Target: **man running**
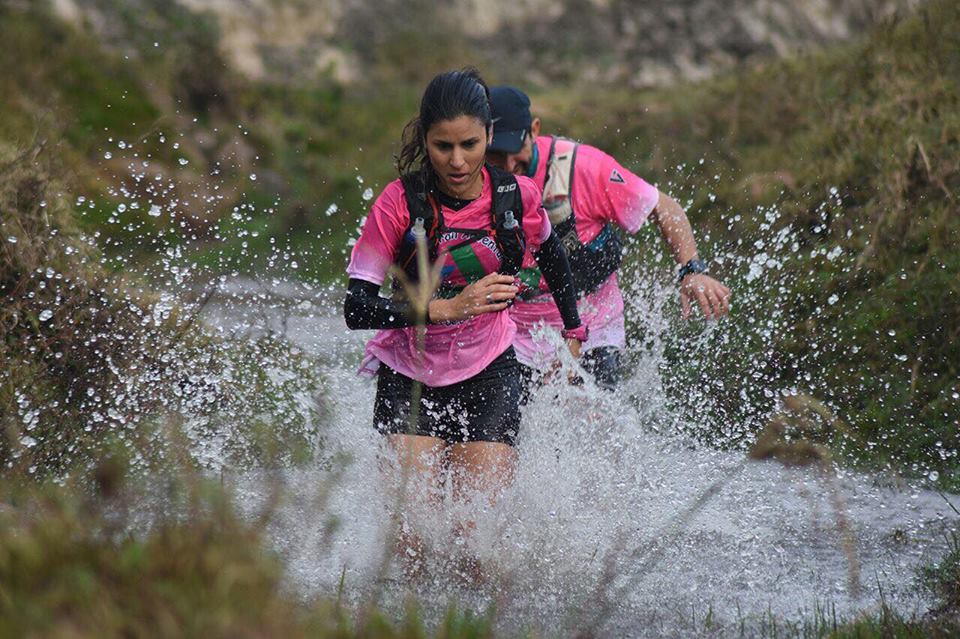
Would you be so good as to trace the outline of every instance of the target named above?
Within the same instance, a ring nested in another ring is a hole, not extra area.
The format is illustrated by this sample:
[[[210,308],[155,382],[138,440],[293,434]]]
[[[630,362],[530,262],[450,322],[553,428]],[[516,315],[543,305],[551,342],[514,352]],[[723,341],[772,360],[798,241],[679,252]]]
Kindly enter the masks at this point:
[[[582,363],[601,387],[612,391],[619,381],[621,353],[625,346],[624,304],[617,278],[623,247],[616,227],[635,234],[647,219],[653,220],[678,263],[682,314],[687,318],[694,300],[708,320],[728,314],[730,289],[708,275],[706,263],[699,258],[691,225],[682,207],[675,200],[621,166],[614,158],[594,147],[556,136],[540,136],[541,120],[531,116],[529,96],[514,87],[502,86],[490,90],[495,134],[487,150],[487,161],[515,174],[530,176],[543,191],[543,202],[553,226],[566,247],[578,295],[580,316],[589,331],[583,350]],[[529,380],[550,369],[557,357],[555,347],[544,331],[547,327],[558,332],[563,328],[562,318],[530,254],[526,256],[520,278],[534,290],[532,298],[515,300],[510,312],[518,327],[513,345]]]

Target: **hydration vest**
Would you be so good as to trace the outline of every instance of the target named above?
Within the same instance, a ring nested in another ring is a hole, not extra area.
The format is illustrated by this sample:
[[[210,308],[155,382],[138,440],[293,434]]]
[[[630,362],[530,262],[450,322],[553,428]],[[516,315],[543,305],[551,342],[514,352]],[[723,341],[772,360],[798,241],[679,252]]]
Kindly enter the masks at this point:
[[[579,143],[563,137],[553,137],[547,161],[547,174],[543,192],[543,203],[554,230],[566,250],[573,277],[573,283],[578,296],[596,291],[619,267],[623,256],[623,244],[619,233],[612,223],[607,223],[593,240],[584,244],[577,233],[576,212],[573,207],[572,194],[574,183],[576,157]]]
[[[440,237],[444,231],[456,231],[473,237],[450,248],[451,252],[464,245],[486,237],[492,237],[500,254],[501,263],[499,274],[516,275],[520,270],[526,245],[522,227],[523,205],[520,190],[515,176],[495,167],[486,165],[491,179],[492,206],[490,227],[486,229],[463,229],[448,227],[444,223],[442,210],[435,193],[425,185],[421,176],[416,173],[408,173],[401,177],[410,219],[402,238],[396,265],[402,269],[411,283],[419,282],[416,237],[417,232],[425,232],[429,264],[433,265],[438,260]],[[441,285],[438,295],[442,297],[452,297],[460,291],[462,287]]]

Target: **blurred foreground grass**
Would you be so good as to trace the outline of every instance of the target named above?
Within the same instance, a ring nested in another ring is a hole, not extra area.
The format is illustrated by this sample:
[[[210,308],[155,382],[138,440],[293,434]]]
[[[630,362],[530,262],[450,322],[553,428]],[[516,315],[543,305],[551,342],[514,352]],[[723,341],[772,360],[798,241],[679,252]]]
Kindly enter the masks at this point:
[[[251,523],[237,516],[223,488],[186,471],[176,474],[167,489],[172,496],[160,503],[142,498],[136,486],[127,484],[122,464],[106,462],[95,472],[97,492],[49,484],[26,487],[0,483],[0,637],[378,637],[421,638],[426,636],[476,638],[491,636],[490,618],[450,610],[440,624],[429,632],[412,606],[404,618],[394,622],[373,608],[348,606],[335,592],[309,602],[285,589],[281,562],[268,548],[265,516]],[[140,521],[150,521],[138,531],[130,525],[130,515],[136,511]]]

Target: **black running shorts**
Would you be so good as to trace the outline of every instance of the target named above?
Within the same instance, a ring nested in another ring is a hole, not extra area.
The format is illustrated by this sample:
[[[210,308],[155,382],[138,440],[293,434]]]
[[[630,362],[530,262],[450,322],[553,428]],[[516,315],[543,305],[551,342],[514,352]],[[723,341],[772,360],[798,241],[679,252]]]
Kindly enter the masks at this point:
[[[520,369],[512,346],[474,377],[448,386],[432,387],[420,384],[420,413],[415,427],[411,426],[411,396],[415,389],[413,380],[383,365],[379,366],[374,415],[374,425],[382,434],[407,434],[437,437],[451,443],[483,441],[514,444],[520,425]]]

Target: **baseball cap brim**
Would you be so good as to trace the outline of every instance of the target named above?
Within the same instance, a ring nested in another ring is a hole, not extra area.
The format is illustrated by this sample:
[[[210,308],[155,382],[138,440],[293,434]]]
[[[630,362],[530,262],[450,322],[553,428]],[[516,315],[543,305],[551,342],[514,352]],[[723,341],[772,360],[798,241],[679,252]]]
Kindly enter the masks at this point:
[[[497,130],[495,125],[493,138],[487,150],[508,153],[516,153],[520,151],[523,146],[524,141],[528,132],[525,130],[517,130],[509,131]]]

